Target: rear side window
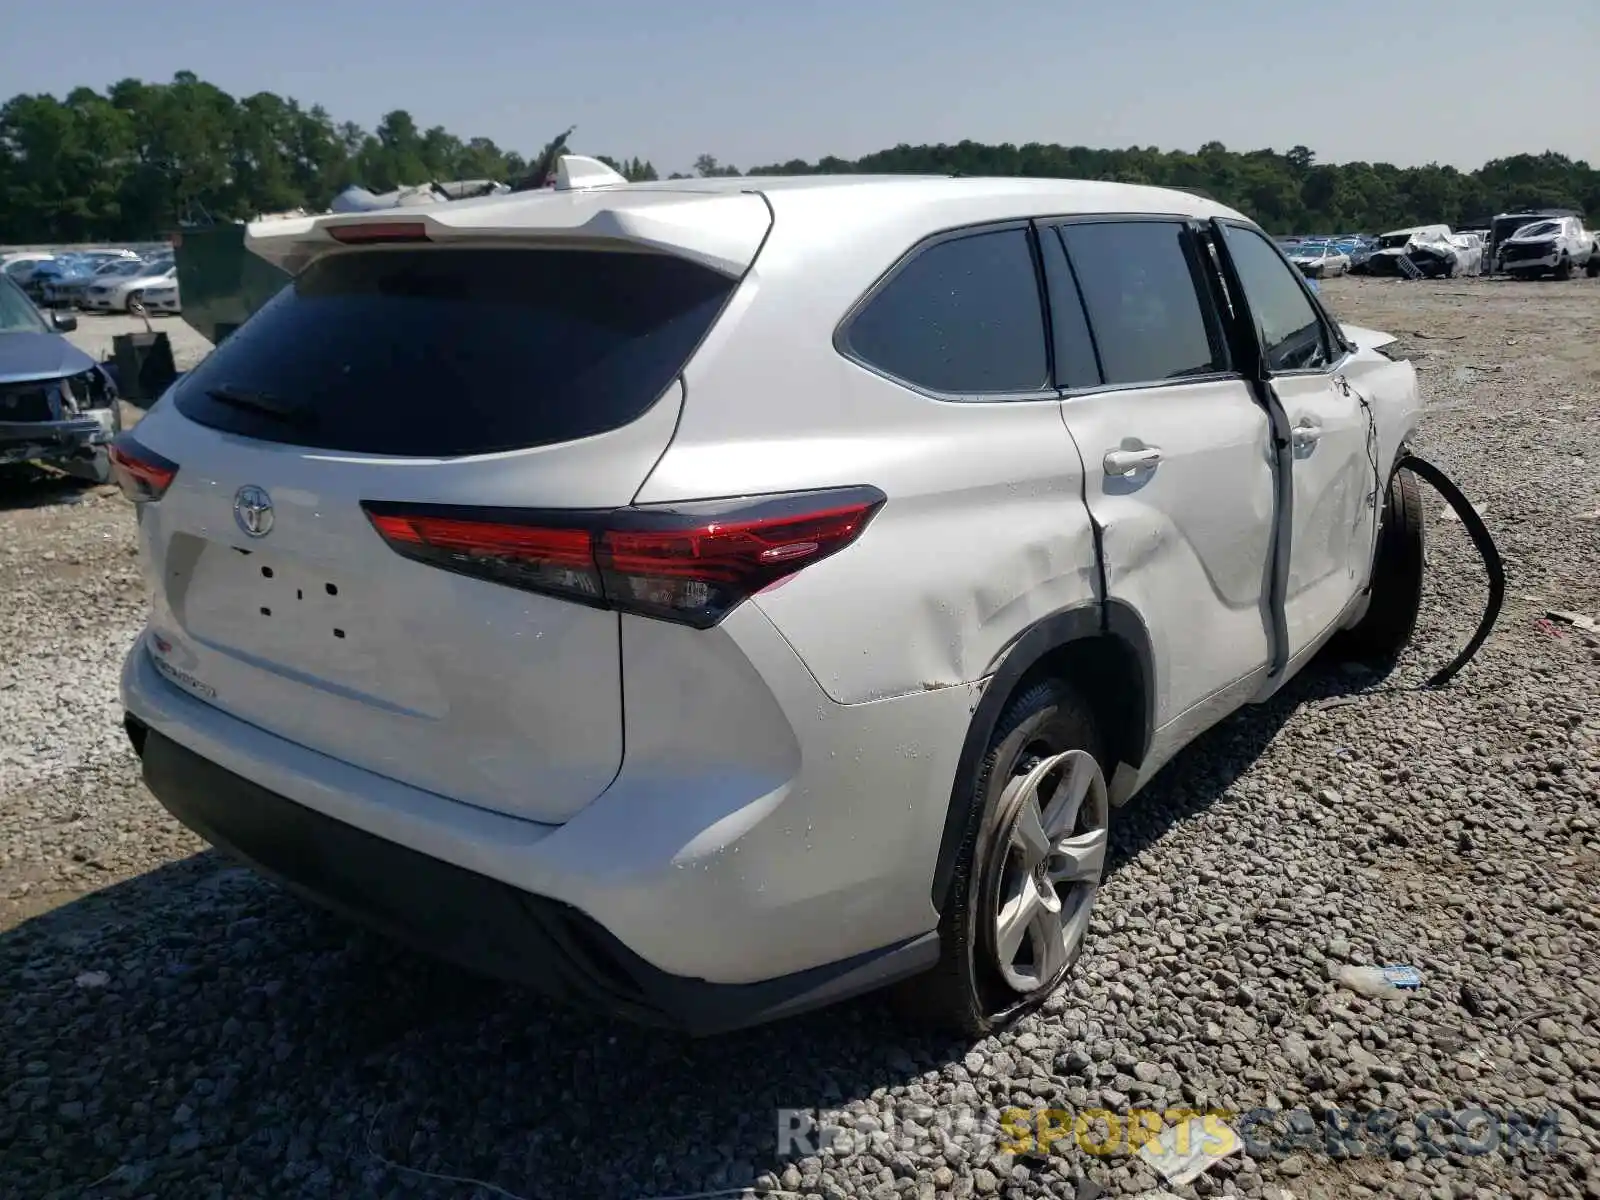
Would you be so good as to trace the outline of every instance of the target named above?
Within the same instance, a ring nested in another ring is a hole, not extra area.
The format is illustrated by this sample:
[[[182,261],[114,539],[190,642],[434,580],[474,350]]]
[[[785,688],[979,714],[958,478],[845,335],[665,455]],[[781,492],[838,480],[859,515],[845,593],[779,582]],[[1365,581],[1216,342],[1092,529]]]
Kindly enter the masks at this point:
[[[960,395],[1039,392],[1048,388],[1046,340],[1039,286],[1029,232],[1012,227],[939,242],[913,255],[870,299],[849,325],[846,341],[850,354],[891,377],[933,392]]]
[[[685,260],[664,255],[547,249],[537,250],[406,248],[338,254],[315,262],[187,375],[174,396],[179,411],[202,424],[249,437],[325,449],[398,456],[447,457],[528,448],[591,436],[624,426],[643,414],[671,383],[715,320],[737,281]]]
[[[1324,368],[1330,364],[1329,344],[1323,324],[1301,284],[1298,272],[1286,262],[1266,238],[1251,230],[1226,226],[1225,239],[1251,312],[1263,327],[1263,345],[1270,370],[1282,371]]]
[[[1184,243],[1182,223],[1158,221],[1072,223],[1059,227],[1081,290],[1107,385],[1150,383],[1224,371],[1225,354],[1207,324]]]

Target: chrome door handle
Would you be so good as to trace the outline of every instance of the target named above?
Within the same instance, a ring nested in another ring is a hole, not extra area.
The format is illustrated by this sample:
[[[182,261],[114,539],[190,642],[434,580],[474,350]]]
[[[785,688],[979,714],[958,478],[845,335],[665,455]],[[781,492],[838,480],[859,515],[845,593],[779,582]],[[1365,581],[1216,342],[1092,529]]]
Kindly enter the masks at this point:
[[[1319,442],[1323,434],[1321,427],[1307,422],[1303,422],[1292,428],[1292,444],[1295,449],[1309,449]]]
[[[1161,460],[1161,451],[1155,447],[1145,447],[1138,449],[1121,449],[1109,451],[1104,455],[1103,466],[1105,474],[1119,476],[1126,475],[1136,471],[1155,468]]]

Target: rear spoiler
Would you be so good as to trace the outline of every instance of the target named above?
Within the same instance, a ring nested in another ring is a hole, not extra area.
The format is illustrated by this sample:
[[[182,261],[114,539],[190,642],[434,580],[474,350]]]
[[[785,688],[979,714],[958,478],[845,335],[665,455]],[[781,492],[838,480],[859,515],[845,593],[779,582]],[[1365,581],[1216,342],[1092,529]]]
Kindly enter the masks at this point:
[[[552,245],[666,253],[689,259],[726,275],[740,276],[748,269],[770,228],[771,213],[764,199],[754,192],[677,190],[626,186],[623,178],[599,161],[568,156],[561,161],[556,188],[360,213],[332,213],[258,221],[246,226],[245,245],[251,252],[293,276],[321,256],[356,242],[454,243],[460,245]]]

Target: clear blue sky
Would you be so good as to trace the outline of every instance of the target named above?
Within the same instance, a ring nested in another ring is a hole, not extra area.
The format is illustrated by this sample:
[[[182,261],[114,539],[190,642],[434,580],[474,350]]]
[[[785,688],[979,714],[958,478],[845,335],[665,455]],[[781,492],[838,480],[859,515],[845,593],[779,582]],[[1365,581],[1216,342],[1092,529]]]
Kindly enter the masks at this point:
[[[237,96],[271,90],[371,128],[388,109],[407,108],[423,128],[437,124],[462,137],[482,135],[527,154],[571,122],[577,151],[649,158],[664,172],[687,169],[701,151],[742,167],[832,153],[850,157],[898,143],[975,140],[1193,149],[1214,138],[1235,149],[1308,145],[1324,160],[1440,161],[1469,169],[1492,157],[1549,148],[1595,163],[1600,157],[1600,0],[1545,0],[1529,5],[1484,0],[1347,0],[1328,4],[1273,0],[1109,0],[1091,5],[1064,0],[612,0],[598,3],[465,0],[155,0],[0,0],[0,96],[106,86],[128,75],[160,82],[186,68]]]

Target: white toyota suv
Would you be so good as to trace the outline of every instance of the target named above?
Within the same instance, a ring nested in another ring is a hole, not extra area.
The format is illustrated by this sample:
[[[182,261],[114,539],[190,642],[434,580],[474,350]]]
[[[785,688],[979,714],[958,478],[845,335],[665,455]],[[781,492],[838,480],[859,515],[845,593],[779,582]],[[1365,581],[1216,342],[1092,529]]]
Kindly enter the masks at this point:
[[[1391,658],[1409,638],[1420,592],[1423,534],[1415,480],[1393,468],[1419,413],[1414,368],[1378,351],[1389,338],[1334,321],[1270,238],[1235,211],[1183,192],[1091,181],[856,176],[623,183],[596,169],[564,170],[557,189],[421,208],[279,220],[251,230],[251,246],[295,281],[173,387],[114,451],[119,481],[135,503],[153,610],[122,674],[127,723],[150,789],[182,822],[310,897],[468,966],[631,1017],[710,1033],[779,1016],[892,982],[927,1014],[982,1032],[1039,1003],[1076,960],[1103,869],[1111,814],[1184,744],[1240,706],[1270,696],[1336,634],[1360,656]]]

